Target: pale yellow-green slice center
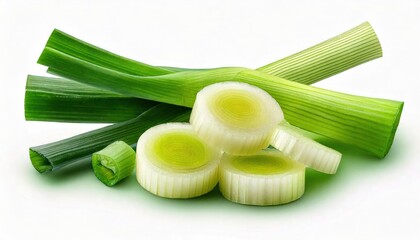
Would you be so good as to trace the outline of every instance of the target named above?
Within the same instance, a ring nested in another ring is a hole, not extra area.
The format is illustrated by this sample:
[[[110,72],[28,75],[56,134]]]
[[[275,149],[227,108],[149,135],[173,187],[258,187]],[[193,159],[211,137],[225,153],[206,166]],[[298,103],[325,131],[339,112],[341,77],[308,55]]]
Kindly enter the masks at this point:
[[[258,97],[254,94],[248,91],[240,90],[234,90],[230,89],[229,91],[221,91],[216,94],[209,100],[208,105],[210,110],[218,120],[225,124],[229,126],[240,128],[247,128],[245,129],[260,127],[262,118],[262,105]]]
[[[190,170],[198,168],[208,163],[209,159],[208,152],[203,144],[196,136],[191,133],[181,132],[173,132],[160,135],[153,142],[152,150],[155,156],[155,159],[158,164],[162,165],[171,169],[178,170]]]
[[[244,156],[232,156],[231,162],[232,166],[240,171],[251,174],[266,175],[270,175],[274,174],[283,173],[288,171],[294,166],[290,162],[280,157],[276,156],[267,155],[259,154],[260,155]]]

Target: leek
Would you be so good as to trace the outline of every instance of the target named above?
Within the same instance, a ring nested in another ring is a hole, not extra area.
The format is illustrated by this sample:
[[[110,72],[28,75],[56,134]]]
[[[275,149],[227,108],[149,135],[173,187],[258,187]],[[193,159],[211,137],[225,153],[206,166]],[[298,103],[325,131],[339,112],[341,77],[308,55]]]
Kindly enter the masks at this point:
[[[224,153],[219,167],[220,171],[219,188],[225,198],[233,202],[250,205],[275,205],[282,204],[297,200],[303,195],[305,186],[305,166],[284,156],[281,152],[273,149],[266,149],[259,152],[254,155],[246,156],[236,156]]]
[[[111,123],[124,121],[134,118],[159,103],[142,99],[126,97],[112,92],[96,88],[65,79],[42,77],[29,75],[27,79],[25,98],[25,116],[26,120],[37,121],[77,122]]]
[[[320,134],[363,149],[378,157],[384,157],[390,149],[399,121],[403,106],[403,102],[350,95],[309,86],[301,84],[257,71],[243,68],[223,68],[195,71],[187,71],[155,76],[139,76],[127,74],[108,69],[73,57],[46,46],[38,62],[49,67],[49,71],[64,77],[129,96],[168,103],[181,106],[192,107],[197,93],[206,86],[217,82],[228,81],[238,81],[254,85],[268,92],[282,107],[287,121],[296,126],[306,130]]]
[[[131,175],[134,169],[135,165],[135,160],[136,156],[134,150],[128,145],[122,141],[116,141],[103,149],[97,152],[92,155],[92,166],[96,177],[107,186],[112,186],[114,185],[123,179]]]
[[[256,87],[244,83],[234,82],[223,82],[210,85],[202,89],[198,94],[191,113],[190,122],[199,137],[204,140],[207,144],[230,154],[241,155],[248,155],[253,154],[264,148],[268,147],[270,139],[276,127],[283,119],[283,113],[277,102],[266,92]]]
[[[290,80],[308,84],[313,83],[353,67],[382,56],[382,50],[378,39],[374,31],[368,21],[330,39],[297,53],[259,68],[257,70],[273,75],[282,77]],[[142,76],[148,76],[161,75],[176,72],[184,71],[193,69],[178,68],[170,67],[159,67],[128,59],[95,46],[69,35],[55,28],[48,40],[46,47],[58,50],[66,54],[99,66],[125,73]]]
[[[369,23],[365,22],[359,26],[317,45],[295,54],[259,68],[257,70],[295,81],[305,83],[313,83],[344,70],[381,56],[382,52],[380,44],[373,29]],[[141,106],[130,108],[138,100],[130,100],[125,96],[117,97],[117,94],[102,101],[89,101],[93,99],[82,96],[76,91],[66,91],[65,98],[59,85],[53,83],[53,78],[42,78],[43,83],[48,87],[47,91],[39,87],[42,82],[31,87],[27,88],[25,106],[27,120],[54,121],[79,122],[115,122],[134,118],[133,113],[142,113]],[[55,29],[50,36],[46,46],[87,62],[124,73],[142,76],[153,75],[161,75],[176,72],[186,71],[191,69],[168,67],[158,67],[125,58],[97,47],[67,34],[59,30]],[[90,93],[95,96],[109,91],[100,90],[96,88],[90,88]],[[70,87],[81,88],[85,86],[75,83]],[[100,112],[100,109],[109,114],[91,114],[91,112]],[[81,107],[65,108],[62,104]],[[305,78],[295,77],[303,73],[307,74]],[[82,109],[81,102],[87,103]],[[313,55],[320,56],[314,59]],[[125,108],[127,113],[122,112]],[[29,82],[31,77],[27,77]],[[43,93],[33,93],[39,91]],[[94,102],[98,104],[89,104]]]
[[[382,56],[382,49],[379,41],[374,31],[369,23],[366,22],[354,28],[335,37],[307,49],[282,59],[259,68],[257,70],[273,75],[282,77],[289,80],[307,84],[311,84],[351,68],[371,60],[378,58]]]
[[[182,123],[168,123],[153,127],[146,131],[139,139],[137,146],[137,169],[136,174],[139,184],[148,191],[159,196],[169,198],[190,198],[200,196],[212,190],[216,185],[218,181],[218,166],[222,152],[206,145],[204,141],[198,138],[190,124]]]
[[[335,174],[340,163],[342,154],[335,150],[327,147],[299,133],[299,129],[285,122],[278,125],[274,133],[270,142],[270,145],[279,150],[285,155],[296,161],[300,162],[318,171],[329,174]]]
[[[30,159],[35,169],[41,173],[50,171],[54,171],[75,162],[84,161],[89,161],[93,153],[102,149],[108,145],[118,140],[123,141],[134,147],[140,135],[148,129],[159,124],[174,121],[187,121],[190,114],[190,110],[186,108],[178,107],[165,104],[158,104],[134,119],[118,123],[88,132],[55,142],[30,148]]]

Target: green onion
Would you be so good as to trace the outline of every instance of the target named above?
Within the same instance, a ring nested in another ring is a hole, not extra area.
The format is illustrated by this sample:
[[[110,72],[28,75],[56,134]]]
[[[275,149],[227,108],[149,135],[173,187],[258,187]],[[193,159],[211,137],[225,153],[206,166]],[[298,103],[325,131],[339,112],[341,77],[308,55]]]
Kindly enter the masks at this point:
[[[148,129],[158,124],[175,121],[187,121],[190,114],[190,109],[164,104],[159,104],[138,116],[137,118],[123,122],[118,123],[88,132],[55,142],[30,148],[30,159],[35,169],[41,173],[50,171],[54,171],[60,168],[75,162],[84,161],[89,161],[93,153],[102,149],[113,142],[120,140],[134,147],[140,135]]]
[[[293,125],[340,141],[361,148],[381,158],[387,154],[392,144],[403,106],[403,102],[381,99],[377,99],[350,95],[309,86],[290,81],[257,71],[243,68],[223,68],[195,71],[180,72],[156,76],[137,76],[122,73],[95,65],[73,57],[56,50],[46,47],[38,62],[49,67],[49,71],[73,80],[118,92],[125,95],[183,106],[192,107],[197,93],[206,86],[217,82],[228,81],[239,81],[254,85],[266,91],[277,100],[282,107],[286,118]]]
[[[222,158],[219,168],[220,169],[219,188],[225,198],[233,202],[250,205],[275,205],[282,204],[297,200],[303,195],[305,186],[305,166],[284,156],[281,152],[273,149],[264,149],[254,155],[246,156],[238,156],[230,155],[225,153]]]
[[[26,120],[39,121],[78,122],[111,123],[125,121],[136,117],[145,111],[159,103],[142,99],[126,97],[112,92],[96,88],[65,79],[42,77],[29,75],[27,79],[25,98],[25,116]]]
[[[116,141],[103,149],[97,152],[92,155],[92,166],[96,177],[107,186],[112,186],[114,185],[123,179],[131,175],[134,169],[135,165],[135,161],[136,155],[134,150],[128,145],[122,141]]]
[[[216,185],[218,181],[218,166],[222,152],[206,145],[204,141],[198,138],[190,124],[182,123],[169,123],[156,126],[146,131],[140,138],[137,145],[137,169],[136,173],[138,181],[143,188],[152,193],[159,196],[169,198],[190,198],[200,196],[212,190]]]

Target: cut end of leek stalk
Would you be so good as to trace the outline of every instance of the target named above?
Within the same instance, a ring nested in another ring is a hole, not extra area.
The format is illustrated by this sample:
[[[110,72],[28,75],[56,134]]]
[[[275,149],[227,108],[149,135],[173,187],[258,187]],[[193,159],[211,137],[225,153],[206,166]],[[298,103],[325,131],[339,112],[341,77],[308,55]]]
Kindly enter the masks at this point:
[[[168,123],[156,126],[146,131],[139,139],[137,146],[137,179],[141,186],[150,192],[161,197],[172,198],[190,198],[200,196],[212,190],[216,185],[218,181],[218,166],[222,152],[209,147],[200,139],[196,135],[191,125],[184,123]]]
[[[33,166],[39,173],[42,173],[52,171],[53,167],[51,163],[48,160],[48,159],[37,152],[31,149],[29,149],[30,159]]]
[[[329,174],[335,174],[340,162],[342,154],[335,150],[327,147],[297,132],[297,128],[285,122],[278,125],[270,143],[271,145],[282,152],[287,156],[296,161],[300,162],[309,167],[321,172]]]
[[[197,95],[190,118],[190,122],[200,138],[204,140],[211,146],[215,148],[221,149],[225,152],[237,155],[249,155],[255,153],[268,146],[270,137],[276,126],[283,118],[283,113],[277,102],[266,92],[254,86],[245,83],[235,82],[222,82],[207,86],[200,91]]]
[[[248,156],[236,156],[224,153],[219,167],[220,171],[219,188],[225,198],[233,202],[249,205],[273,205],[284,204],[298,199],[303,195],[305,186],[305,166],[295,161],[291,160],[279,151],[272,149],[265,149],[254,155]]]
[[[135,153],[133,149],[123,141],[117,141],[107,146],[107,147],[102,150],[93,154],[92,157],[92,164],[95,175],[101,182],[108,186],[112,186],[114,185],[123,179],[131,175],[134,169],[135,165]]]

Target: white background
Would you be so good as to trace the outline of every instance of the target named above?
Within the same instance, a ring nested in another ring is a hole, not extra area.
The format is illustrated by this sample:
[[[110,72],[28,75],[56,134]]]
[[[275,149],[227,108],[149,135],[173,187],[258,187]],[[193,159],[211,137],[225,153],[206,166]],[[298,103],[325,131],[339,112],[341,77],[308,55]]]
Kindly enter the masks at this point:
[[[0,7],[0,107],[1,126],[0,149],[0,239],[237,239],[420,239],[420,192],[419,121],[420,19],[420,1],[320,1],[230,1],[226,0],[192,1],[36,1],[0,0]],[[255,68],[313,45],[368,20],[376,31],[382,44],[384,57],[330,78],[316,85],[350,93],[405,101],[405,107],[393,147],[386,159],[376,159],[356,150],[339,145],[338,149],[344,154],[339,171],[334,177],[312,172],[307,173],[306,193],[301,200],[283,206],[269,207],[249,207],[235,204],[223,199],[217,189],[204,197],[190,200],[169,200],[156,197],[143,190],[133,177],[113,188],[106,187],[97,180],[89,168],[69,169],[57,174],[41,175],[32,168],[28,155],[28,147],[62,139],[102,125],[25,122],[23,108],[25,80],[27,74],[45,75],[46,68],[35,63],[51,31],[56,28],[111,51],[151,64],[190,67],[241,66]]]

